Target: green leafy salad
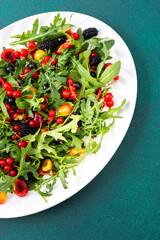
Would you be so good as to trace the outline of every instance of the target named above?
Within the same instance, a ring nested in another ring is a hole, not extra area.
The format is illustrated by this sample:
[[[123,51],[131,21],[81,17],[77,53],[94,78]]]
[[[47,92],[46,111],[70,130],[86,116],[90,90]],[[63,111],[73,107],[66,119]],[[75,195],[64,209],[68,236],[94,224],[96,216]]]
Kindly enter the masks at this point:
[[[39,27],[39,20],[36,18],[32,29],[19,35],[11,36],[17,40],[10,44],[10,48],[3,47],[0,63],[0,204],[4,203],[7,196],[7,192],[13,193],[21,197],[25,196],[29,191],[34,190],[44,198],[51,195],[53,189],[59,177],[64,188],[68,188],[66,179],[71,169],[74,175],[76,174],[75,168],[87,155],[95,153],[100,149],[103,137],[110,129],[114,123],[115,119],[119,117],[117,112],[123,108],[125,100],[118,107],[114,107],[114,98],[112,93],[110,92],[112,84],[116,84],[119,79],[119,73],[121,65],[120,61],[113,63],[108,62],[113,58],[110,54],[110,50],[116,41],[103,39],[98,37],[98,30],[92,26],[86,29],[77,28],[77,32],[73,31],[73,25],[70,24],[58,14],[54,19],[50,26],[43,26]],[[107,126],[106,119],[112,119],[111,123]],[[16,45],[22,45],[22,48],[16,48]]]

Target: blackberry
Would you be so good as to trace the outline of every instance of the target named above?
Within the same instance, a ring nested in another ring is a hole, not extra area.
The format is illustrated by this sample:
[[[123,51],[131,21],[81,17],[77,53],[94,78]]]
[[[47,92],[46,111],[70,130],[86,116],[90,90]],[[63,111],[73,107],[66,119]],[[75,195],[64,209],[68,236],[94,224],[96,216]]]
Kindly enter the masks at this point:
[[[84,39],[89,39],[95,36],[97,36],[98,32],[99,31],[95,28],[87,28],[89,29],[85,29],[83,32],[83,35]]]
[[[31,63],[30,62],[28,66],[30,70],[35,69],[33,68],[37,69],[37,67],[36,63],[32,62]]]
[[[47,41],[42,42],[39,46],[40,49],[45,50],[50,50],[48,49],[53,50],[56,48],[57,44],[55,41],[51,40],[47,40]]]
[[[9,73],[13,71],[14,71],[14,66],[12,65],[8,65],[6,68],[7,73]]]
[[[26,136],[30,134],[34,134],[32,127],[31,129],[30,127],[27,123],[23,123],[19,125],[20,132],[22,133],[22,136]]]
[[[93,78],[96,78],[96,73],[92,71],[90,74]]]
[[[93,56],[95,57],[91,57],[90,60],[90,65],[92,66],[96,66],[101,62],[101,58],[98,56]]]
[[[64,35],[59,37],[58,36],[57,40],[59,44],[63,44],[66,40],[66,36]]]

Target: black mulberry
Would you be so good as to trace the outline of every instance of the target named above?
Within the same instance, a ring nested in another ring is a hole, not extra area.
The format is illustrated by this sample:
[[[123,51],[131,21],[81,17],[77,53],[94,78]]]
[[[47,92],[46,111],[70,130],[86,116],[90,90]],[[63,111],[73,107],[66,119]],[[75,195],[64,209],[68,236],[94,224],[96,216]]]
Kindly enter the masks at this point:
[[[49,50],[49,49],[53,51],[57,46],[57,45],[56,41],[50,40],[49,40],[42,42],[39,46],[39,48],[42,50]]]
[[[85,29],[83,32],[83,35],[84,39],[89,39],[95,36],[97,36],[98,32],[99,31],[95,28],[87,28],[89,29]]]
[[[90,60],[90,65],[92,66],[96,66],[101,62],[101,58],[98,56],[93,56],[95,57],[91,57]]]
[[[31,126],[27,125],[29,124],[23,123],[19,125],[20,132],[22,133],[22,136],[26,136],[30,134],[34,134],[33,129],[29,127]]]

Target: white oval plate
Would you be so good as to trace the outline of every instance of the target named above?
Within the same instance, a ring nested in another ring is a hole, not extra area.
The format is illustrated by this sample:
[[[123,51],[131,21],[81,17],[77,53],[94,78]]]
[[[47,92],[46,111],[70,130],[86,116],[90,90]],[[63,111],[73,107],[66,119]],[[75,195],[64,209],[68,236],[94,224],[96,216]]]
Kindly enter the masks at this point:
[[[82,14],[70,12],[60,12],[62,18],[66,17],[68,23],[72,13],[71,23],[75,26],[75,30],[80,27],[84,30],[89,27],[96,27],[99,31],[98,37],[107,37],[116,41],[114,46],[111,51],[111,56],[113,56],[112,62],[121,61],[120,79],[113,85],[112,92],[114,95],[115,106],[119,106],[123,99],[126,98],[127,102],[120,114],[124,117],[120,119],[116,119],[114,126],[111,129],[109,133],[104,136],[101,148],[97,154],[93,154],[87,157],[81,164],[76,167],[76,177],[70,172],[68,179],[68,189],[64,190],[60,182],[57,183],[53,191],[53,195],[47,198],[47,203],[34,191],[29,192],[26,197],[20,198],[14,194],[9,194],[6,202],[2,205],[0,205],[0,218],[8,218],[19,217],[28,215],[39,212],[54,206],[67,199],[76,193],[88,184],[106,165],[118,148],[124,137],[127,131],[131,121],[135,107],[137,92],[137,79],[135,66],[130,52],[124,41],[122,39],[115,31],[106,24],[95,18]],[[0,47],[1,45],[0,54],[3,46],[10,47],[8,42],[12,42],[15,39],[10,39],[11,36],[22,33],[22,32],[32,28],[33,23],[37,17],[40,21],[40,25],[49,25],[50,22],[53,22],[54,16],[58,14],[58,12],[50,12],[32,16],[16,22],[6,27],[0,31]],[[17,49],[17,46],[13,47]]]

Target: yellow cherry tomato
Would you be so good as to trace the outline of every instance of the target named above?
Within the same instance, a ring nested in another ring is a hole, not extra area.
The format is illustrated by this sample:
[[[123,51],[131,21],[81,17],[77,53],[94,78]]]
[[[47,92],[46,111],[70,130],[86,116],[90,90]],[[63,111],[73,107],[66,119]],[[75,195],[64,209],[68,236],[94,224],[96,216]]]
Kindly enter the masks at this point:
[[[45,172],[50,171],[51,170],[53,165],[51,159],[45,159],[42,166],[42,171]]]
[[[7,193],[0,192],[0,204],[2,204],[6,201],[7,195]]]
[[[33,86],[30,87],[30,91],[36,92],[34,93],[37,94],[37,89]],[[26,96],[26,98],[31,99],[33,98],[33,94],[30,94]]]
[[[34,54],[34,59],[39,61],[41,57],[42,58],[45,54],[45,52],[44,51],[39,49],[40,50],[37,50]]]
[[[72,108],[73,107],[68,104],[64,104],[62,105],[58,108],[58,112],[62,115],[60,116],[67,116],[71,113],[72,109]]]
[[[78,152],[76,148],[72,148],[69,153],[71,156],[78,155],[76,154],[81,155],[85,153],[85,151],[82,147],[80,152]]]

